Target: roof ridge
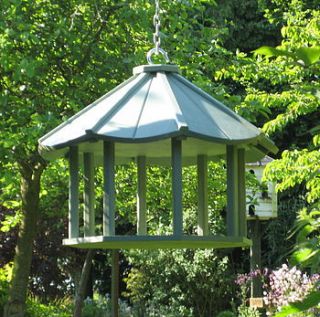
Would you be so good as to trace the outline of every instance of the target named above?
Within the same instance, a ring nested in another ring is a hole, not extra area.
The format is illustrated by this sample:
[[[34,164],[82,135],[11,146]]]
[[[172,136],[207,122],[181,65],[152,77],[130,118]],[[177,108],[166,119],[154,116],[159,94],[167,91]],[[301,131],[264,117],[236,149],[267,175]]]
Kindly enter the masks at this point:
[[[154,78],[154,76],[152,76],[150,82],[148,86],[147,92],[142,105],[141,110],[139,114],[138,118],[133,135],[133,138],[135,138],[138,131],[139,124],[142,116],[142,114],[145,108],[146,102],[148,98],[150,90],[151,85]]]
[[[219,109],[228,115],[232,116],[234,119],[246,125],[248,128],[253,129],[258,129],[258,128],[248,121],[229,108],[221,102],[213,97],[203,90],[195,85],[191,82],[179,74],[174,73],[171,75],[184,84],[189,88],[198,93],[210,102],[213,100],[217,103],[217,106],[219,106]]]
[[[188,129],[188,125],[186,121],[181,108],[176,98],[169,81],[168,80],[167,76],[162,72],[158,72],[157,75],[159,78],[162,84],[165,85],[168,90],[169,96],[174,106],[176,111],[175,116],[177,127],[179,131],[182,130],[186,130]],[[180,115],[180,119],[179,117]]]
[[[231,140],[230,136],[214,121],[212,119],[207,110],[202,107],[198,107],[199,112],[200,111],[210,118],[210,121],[214,123],[215,127],[228,139]],[[187,97],[192,100],[194,104],[198,104],[197,103],[193,98],[192,96]],[[173,81],[174,80],[178,80],[174,75]],[[177,84],[177,88],[180,90],[181,90],[179,86]]]
[[[86,130],[86,133],[91,133],[98,134],[97,131],[100,130],[107,120],[111,118],[119,109],[127,99],[131,97],[132,93],[133,93],[140,87],[145,84],[149,76],[149,75],[144,73],[141,77],[143,77],[135,83],[118,101],[100,120],[90,129]]]
[[[39,139],[38,142],[40,143],[58,131],[62,128],[69,124],[82,115],[93,108],[93,107],[106,98],[107,98],[114,93],[128,84],[135,79],[140,75],[134,75],[111,90],[90,104],[75,114],[52,130],[50,131]]]

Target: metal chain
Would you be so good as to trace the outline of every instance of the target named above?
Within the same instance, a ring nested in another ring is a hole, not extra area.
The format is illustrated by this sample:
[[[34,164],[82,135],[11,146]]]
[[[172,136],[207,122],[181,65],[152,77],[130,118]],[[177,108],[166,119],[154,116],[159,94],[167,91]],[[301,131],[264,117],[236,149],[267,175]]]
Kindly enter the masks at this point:
[[[160,17],[160,5],[159,0],[155,0],[155,14],[153,18],[153,24],[155,28],[155,32],[153,34],[153,40],[155,47],[150,50],[147,54],[147,60],[150,65],[152,65],[153,64],[152,57],[153,54],[159,55],[159,52],[163,57],[168,64],[170,60],[166,51],[165,51],[160,47],[161,43],[160,32],[160,24],[161,26]]]
[[[161,46],[160,29],[160,24],[161,26],[160,17],[160,5],[159,0],[155,0],[155,14],[153,18],[153,24],[155,28],[155,32],[153,35],[153,40],[155,47],[155,51],[157,55],[159,54],[160,44]]]

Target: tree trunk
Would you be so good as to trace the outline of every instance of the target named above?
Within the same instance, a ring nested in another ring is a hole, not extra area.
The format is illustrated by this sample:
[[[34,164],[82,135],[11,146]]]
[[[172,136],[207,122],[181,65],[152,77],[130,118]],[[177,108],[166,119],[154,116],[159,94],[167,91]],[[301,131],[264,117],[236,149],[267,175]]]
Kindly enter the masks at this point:
[[[94,256],[94,250],[89,250],[87,253],[85,261],[82,269],[80,281],[79,283],[78,292],[76,296],[74,314],[73,312],[73,317],[81,317],[82,308],[85,294],[87,289],[87,284],[91,273],[92,261],[92,260]]]
[[[23,218],[19,228],[18,240],[16,245],[12,280],[9,292],[9,298],[4,308],[4,317],[23,317],[25,313],[25,305],[27,293],[29,275],[31,266],[33,242],[36,235],[37,223],[39,211],[40,180],[44,168],[43,164],[34,162],[32,163],[24,161],[19,163],[21,176],[21,194]]]

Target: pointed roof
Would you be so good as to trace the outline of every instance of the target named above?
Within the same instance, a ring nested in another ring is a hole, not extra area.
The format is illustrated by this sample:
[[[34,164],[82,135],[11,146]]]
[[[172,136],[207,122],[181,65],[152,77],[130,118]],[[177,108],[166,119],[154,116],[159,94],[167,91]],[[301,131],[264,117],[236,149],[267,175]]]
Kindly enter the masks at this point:
[[[186,149],[190,156],[206,147],[212,147],[212,143],[216,143],[218,148],[226,144],[245,144],[252,151],[260,154],[251,159],[259,159],[268,152],[276,152],[277,148],[260,130],[180,75],[177,65],[147,65],[134,68],[133,77],[132,77],[79,112],[40,139],[39,144],[40,151],[46,158],[52,158],[67,153],[69,145],[86,144],[84,151],[99,151],[99,141],[106,140],[114,141],[118,145],[118,154],[130,157],[141,154],[149,154],[160,157],[166,156],[164,152],[167,145],[165,141],[173,137],[187,138],[189,145]],[[154,142],[160,144],[153,149],[149,150],[142,150],[142,142],[146,146]],[[210,156],[218,155],[218,150],[206,150]],[[125,149],[124,143],[130,149]]]

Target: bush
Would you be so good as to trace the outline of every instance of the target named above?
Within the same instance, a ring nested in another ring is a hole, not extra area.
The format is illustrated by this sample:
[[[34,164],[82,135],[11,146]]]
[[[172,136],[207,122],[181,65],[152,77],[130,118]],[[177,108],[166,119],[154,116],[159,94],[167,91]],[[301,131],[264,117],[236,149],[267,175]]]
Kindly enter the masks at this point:
[[[12,270],[12,266],[10,263],[1,268],[0,269],[0,317],[2,317],[4,306],[8,299],[9,283],[11,279]]]
[[[179,249],[177,250],[132,250],[127,253],[129,261],[132,267],[125,281],[127,284],[127,291],[125,295],[128,296],[134,307],[140,311],[141,315],[150,316],[152,311],[158,312],[161,311],[160,315],[169,316],[216,316],[219,312],[228,308],[232,299],[233,289],[233,276],[228,257],[221,254],[215,250],[203,250]]]
[[[224,311],[220,312],[217,316],[218,317],[238,317],[231,311]]]
[[[295,267],[290,268],[284,263],[278,270],[272,270],[264,269],[263,271],[259,270],[253,271],[248,274],[239,274],[236,283],[240,286],[242,303],[241,307],[245,307],[246,295],[248,293],[249,285],[253,278],[260,278],[262,282],[264,297],[263,297],[269,316],[281,310],[281,308],[288,305],[288,304],[303,300],[308,295],[317,289],[319,281],[319,274],[314,274],[310,276],[304,273]]]
[[[94,299],[87,298],[84,302],[84,306],[82,312],[82,317],[106,317],[111,316],[111,300],[107,293],[107,296],[104,297],[100,295],[94,296]],[[132,316],[131,309],[127,304],[126,302],[120,300],[119,304],[120,314],[121,317],[130,317]]]
[[[54,301],[49,304],[44,304],[37,298],[30,298],[27,300],[27,304],[26,317],[68,317],[72,316],[73,305],[72,304],[71,300],[67,298],[65,299]]]

